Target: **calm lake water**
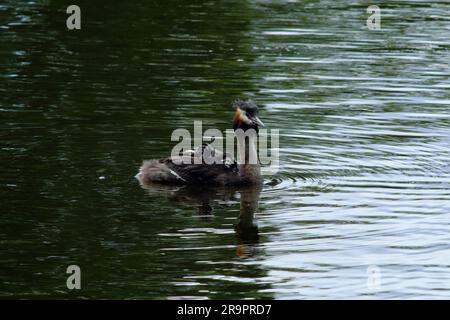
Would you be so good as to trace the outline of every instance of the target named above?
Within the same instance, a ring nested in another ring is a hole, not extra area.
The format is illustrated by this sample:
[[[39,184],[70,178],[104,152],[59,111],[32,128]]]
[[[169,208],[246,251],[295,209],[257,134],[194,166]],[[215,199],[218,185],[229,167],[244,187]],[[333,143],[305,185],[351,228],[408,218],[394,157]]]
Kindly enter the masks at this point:
[[[381,31],[370,31],[366,26],[368,1],[174,1],[121,2],[76,0],[82,11],[82,30],[69,32],[66,27],[68,1],[29,1],[3,0],[0,4],[0,113],[1,121],[0,168],[0,297],[40,298],[257,299],[297,299],[450,298],[450,5],[448,1],[376,1],[381,8]],[[265,177],[263,189],[236,189],[142,188],[134,178],[142,159],[167,157],[175,143],[169,140],[175,128],[192,129],[194,120],[204,120],[204,128],[230,129],[233,112],[229,104],[236,98],[255,98],[267,128],[280,130],[280,169],[277,175]],[[67,290],[66,266],[78,264],[82,271],[82,290]]]

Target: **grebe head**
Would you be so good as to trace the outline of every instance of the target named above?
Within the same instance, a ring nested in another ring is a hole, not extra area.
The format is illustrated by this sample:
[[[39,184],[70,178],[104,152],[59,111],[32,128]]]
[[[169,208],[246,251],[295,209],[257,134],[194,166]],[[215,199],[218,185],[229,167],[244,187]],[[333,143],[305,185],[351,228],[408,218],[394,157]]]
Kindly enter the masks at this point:
[[[255,102],[251,100],[246,101],[238,100],[232,103],[232,105],[236,110],[233,121],[233,130],[241,129],[245,131],[249,129],[253,129],[258,132],[259,127],[263,127],[264,123],[259,119],[258,115],[259,113],[258,108]]]

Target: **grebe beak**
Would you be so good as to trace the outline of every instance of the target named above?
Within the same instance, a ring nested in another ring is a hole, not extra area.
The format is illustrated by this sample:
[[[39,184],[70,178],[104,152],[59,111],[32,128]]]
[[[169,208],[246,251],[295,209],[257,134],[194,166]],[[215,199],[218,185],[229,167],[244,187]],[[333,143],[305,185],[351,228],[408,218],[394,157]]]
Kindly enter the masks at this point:
[[[265,127],[264,123],[256,116],[252,117],[249,119],[255,124],[260,127]]]

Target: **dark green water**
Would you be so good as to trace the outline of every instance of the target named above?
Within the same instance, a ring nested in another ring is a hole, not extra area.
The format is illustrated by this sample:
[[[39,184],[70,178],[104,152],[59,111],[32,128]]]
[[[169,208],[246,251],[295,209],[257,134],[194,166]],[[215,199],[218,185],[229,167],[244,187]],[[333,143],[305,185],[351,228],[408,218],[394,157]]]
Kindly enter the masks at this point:
[[[0,166],[0,297],[41,298],[234,298],[300,299],[307,298],[450,298],[450,77],[450,6],[448,1],[376,1],[382,10],[382,31],[369,31],[366,26],[368,1],[139,1],[115,3],[108,1],[75,1],[82,9],[82,30],[68,31],[65,24],[68,1],[4,1],[0,2]],[[229,103],[236,98],[254,98],[261,106],[261,117],[269,129],[280,129],[280,173],[266,178],[263,190],[194,190],[174,188],[142,189],[134,178],[142,159],[168,157],[174,144],[169,137],[175,128],[192,128],[194,120],[203,120],[205,127],[230,129],[233,114]],[[66,288],[66,268],[73,263],[82,269],[82,290],[71,291]],[[382,280],[378,289],[368,286],[367,267],[377,265]],[[251,201],[249,212],[241,208],[240,199]]]

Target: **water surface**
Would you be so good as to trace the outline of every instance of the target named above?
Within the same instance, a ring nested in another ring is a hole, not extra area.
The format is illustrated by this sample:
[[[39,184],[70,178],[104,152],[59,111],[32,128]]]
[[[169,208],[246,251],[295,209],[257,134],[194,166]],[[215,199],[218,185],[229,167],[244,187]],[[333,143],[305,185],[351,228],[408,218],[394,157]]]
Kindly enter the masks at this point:
[[[220,299],[293,299],[450,298],[450,80],[449,2],[443,1],[377,1],[382,10],[382,31],[369,31],[366,26],[366,1],[152,1],[113,3],[104,0],[76,2],[82,9],[82,30],[69,32],[65,25],[67,1],[3,1],[0,5],[0,94],[1,140],[0,297],[71,298]],[[280,129],[280,170],[276,176],[266,177],[262,190],[235,189],[141,188],[134,178],[142,159],[165,157],[171,153],[170,133],[177,128],[192,129],[194,120],[203,120],[204,128],[231,128],[231,101],[237,98],[254,98],[261,106],[261,117],[269,129]],[[72,292],[66,288],[66,268],[73,263],[82,268],[82,290]],[[368,286],[368,273],[374,265],[380,271],[380,287]]]

